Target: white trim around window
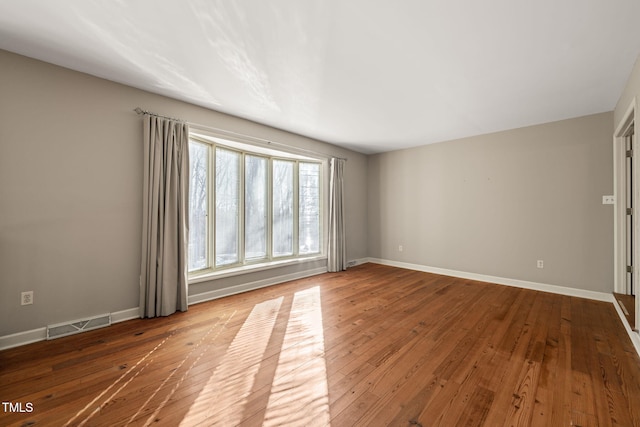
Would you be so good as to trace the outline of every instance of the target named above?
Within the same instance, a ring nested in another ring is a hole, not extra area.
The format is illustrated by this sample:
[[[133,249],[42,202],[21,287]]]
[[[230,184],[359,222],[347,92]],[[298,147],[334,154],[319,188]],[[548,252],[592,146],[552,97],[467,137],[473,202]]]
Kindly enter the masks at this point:
[[[220,137],[191,131],[190,136],[191,155],[190,202],[189,283],[196,283],[212,279],[317,260],[326,259],[325,212],[324,191],[327,159],[319,159]]]

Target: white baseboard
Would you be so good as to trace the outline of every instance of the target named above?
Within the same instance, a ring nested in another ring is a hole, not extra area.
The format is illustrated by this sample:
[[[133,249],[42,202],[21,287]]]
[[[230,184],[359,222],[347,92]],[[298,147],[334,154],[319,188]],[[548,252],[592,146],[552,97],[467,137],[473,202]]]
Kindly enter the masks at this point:
[[[0,337],[0,350],[3,350],[28,344],[36,342],[46,340],[46,327],[42,327],[44,328],[40,328],[22,332],[20,332]]]
[[[0,336],[0,350],[3,350],[20,346],[40,341],[46,340],[47,336],[47,327],[43,327],[27,331],[20,332],[4,336]],[[117,323],[136,318],[139,318],[139,311],[138,307],[111,313],[111,323]]]
[[[414,264],[388,260],[375,258],[369,258],[368,261],[374,263],[419,271],[467,279],[510,286],[559,294],[568,296],[572,296],[613,303],[614,299],[613,294],[547,284],[507,278],[466,272]]]
[[[369,258],[359,258],[361,259],[356,259],[348,261],[347,264],[348,268],[353,267],[369,262],[371,262]]]
[[[313,269],[300,272],[288,274],[233,286],[189,296],[188,299],[188,304],[191,305],[204,302],[253,290],[262,288],[289,281],[326,273],[327,271],[326,267]]]
[[[139,307],[134,307],[136,308],[132,308],[116,312],[111,313],[111,319],[112,323],[118,323],[129,320],[140,318]]]

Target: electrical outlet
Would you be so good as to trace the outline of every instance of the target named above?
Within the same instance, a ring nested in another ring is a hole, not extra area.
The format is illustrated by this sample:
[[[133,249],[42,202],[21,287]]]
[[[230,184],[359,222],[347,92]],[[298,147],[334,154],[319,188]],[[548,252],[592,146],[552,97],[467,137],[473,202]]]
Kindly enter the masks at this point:
[[[608,204],[613,205],[611,204],[615,204],[615,196],[611,195],[604,195],[606,196],[602,196],[602,204],[606,205]]]
[[[541,269],[544,268],[544,261],[542,260],[537,260],[537,268]]]
[[[21,293],[21,305],[29,305],[33,304],[33,291],[27,291]]]
[[[403,245],[399,245],[398,247],[398,251],[401,252],[403,252]]]

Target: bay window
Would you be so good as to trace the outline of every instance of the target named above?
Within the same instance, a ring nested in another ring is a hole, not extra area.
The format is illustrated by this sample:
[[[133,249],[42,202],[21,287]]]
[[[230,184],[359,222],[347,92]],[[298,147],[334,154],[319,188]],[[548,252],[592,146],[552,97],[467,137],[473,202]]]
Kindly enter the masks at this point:
[[[322,163],[316,160],[269,149],[261,149],[217,138],[206,138],[192,135],[190,142],[190,188],[189,273],[196,274],[217,271],[222,269],[320,255],[322,251],[321,179]]]

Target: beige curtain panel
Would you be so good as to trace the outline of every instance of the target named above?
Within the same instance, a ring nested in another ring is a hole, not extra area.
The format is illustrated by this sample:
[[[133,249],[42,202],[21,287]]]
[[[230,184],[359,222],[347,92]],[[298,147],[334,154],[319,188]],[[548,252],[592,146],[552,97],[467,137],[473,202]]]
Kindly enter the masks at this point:
[[[144,165],[142,253],[140,295],[140,317],[167,316],[177,311],[187,311],[187,263],[188,241],[189,131],[186,123],[149,114],[144,114]]]
[[[344,170],[345,160],[337,158],[332,158],[330,164],[329,213],[328,254],[328,260],[327,267],[329,272],[335,272],[345,270],[347,265],[346,254],[345,231],[345,215],[343,190],[344,184]]]

